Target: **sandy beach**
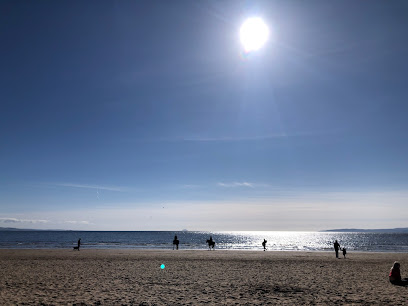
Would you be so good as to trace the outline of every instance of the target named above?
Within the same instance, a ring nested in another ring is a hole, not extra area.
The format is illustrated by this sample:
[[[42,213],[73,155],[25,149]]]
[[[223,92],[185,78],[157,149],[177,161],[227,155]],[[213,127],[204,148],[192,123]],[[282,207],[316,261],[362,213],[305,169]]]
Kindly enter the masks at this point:
[[[329,305],[362,304],[369,305],[408,305],[408,288],[393,286],[388,281],[388,272],[394,260],[400,260],[402,277],[408,277],[408,254],[392,253],[349,253],[347,259],[336,259],[333,252],[267,252],[243,251],[131,250],[93,250],[83,249],[79,251],[51,249],[53,250],[0,250],[0,305],[134,305],[219,304],[232,305],[236,304],[259,305],[294,304]],[[161,270],[161,264],[166,266]]]

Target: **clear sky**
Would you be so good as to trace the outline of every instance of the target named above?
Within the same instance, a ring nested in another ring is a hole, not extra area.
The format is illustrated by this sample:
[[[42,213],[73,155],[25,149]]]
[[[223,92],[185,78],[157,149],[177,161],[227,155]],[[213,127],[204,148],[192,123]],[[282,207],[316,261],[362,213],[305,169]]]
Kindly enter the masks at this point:
[[[0,227],[107,230],[316,230],[347,227],[368,228],[407,227],[408,216],[408,1],[238,1],[0,1]],[[245,55],[239,37],[239,29],[245,18],[260,16],[269,27],[269,40],[260,50]]]

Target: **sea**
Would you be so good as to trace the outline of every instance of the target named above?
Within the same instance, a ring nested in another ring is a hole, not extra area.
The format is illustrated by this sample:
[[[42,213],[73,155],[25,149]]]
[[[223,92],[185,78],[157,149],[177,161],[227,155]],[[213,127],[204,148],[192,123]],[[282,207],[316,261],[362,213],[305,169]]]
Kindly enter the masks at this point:
[[[378,252],[408,252],[408,233],[378,233],[356,232],[349,233],[345,232],[319,232],[245,231],[221,232],[188,231],[78,231],[0,231],[0,249],[69,249],[76,245],[79,238],[81,238],[81,248],[86,249],[173,249],[172,241],[176,234],[180,242],[179,250],[204,250],[208,248],[206,241],[211,235],[216,244],[214,249],[231,250],[250,250],[263,251],[262,243],[263,239],[267,240],[267,251],[332,251],[335,239],[349,251]]]

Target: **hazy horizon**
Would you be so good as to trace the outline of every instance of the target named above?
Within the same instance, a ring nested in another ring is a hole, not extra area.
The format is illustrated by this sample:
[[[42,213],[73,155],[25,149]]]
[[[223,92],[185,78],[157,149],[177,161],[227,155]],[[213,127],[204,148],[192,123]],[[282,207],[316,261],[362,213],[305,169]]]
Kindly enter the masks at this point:
[[[337,232],[342,233],[346,232],[346,230],[350,230],[350,233],[354,233],[357,231],[372,233],[402,233],[405,234],[408,232],[408,227],[403,228],[391,228],[381,229],[377,228],[365,229],[355,228],[333,229],[325,229],[317,231],[297,231],[293,230],[271,231],[251,230],[245,231],[239,230],[217,231],[212,231],[180,229],[156,230],[152,230],[146,231],[142,230],[134,231],[135,232],[169,232],[173,233],[192,232],[222,233],[252,233],[285,232],[305,232],[303,233],[312,232],[333,233]],[[39,229],[27,228],[5,227],[0,227],[0,231],[67,231],[74,232],[78,231],[103,232],[108,232],[115,231],[122,232],[119,230],[97,230],[59,229],[58,228],[52,229]],[[131,231],[123,230],[123,232],[133,232]],[[380,232],[384,230],[386,232]],[[398,230],[403,230],[400,232]]]
[[[4,1],[0,3],[0,69],[1,90],[0,117],[0,227],[21,227],[39,229],[100,230],[150,230],[179,229],[215,231],[246,230],[275,231],[316,231],[337,228],[406,228],[408,217],[408,143],[406,135],[408,128],[408,79],[407,2],[304,1],[171,1],[89,2],[64,0],[56,2],[24,1]],[[240,42],[240,27],[248,17],[260,17],[269,29],[268,40],[259,50],[249,52]]]

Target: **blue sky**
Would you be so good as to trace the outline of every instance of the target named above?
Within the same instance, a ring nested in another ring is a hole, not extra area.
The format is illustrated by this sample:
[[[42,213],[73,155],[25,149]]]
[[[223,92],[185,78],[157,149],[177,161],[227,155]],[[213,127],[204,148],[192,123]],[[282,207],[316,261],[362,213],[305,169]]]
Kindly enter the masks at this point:
[[[349,227],[382,228],[407,226],[408,214],[408,121],[406,117],[408,110],[408,3],[404,1],[155,1],[1,1],[0,10],[0,226],[97,230],[312,230]],[[270,39],[260,51],[244,54],[239,38],[239,26],[250,16],[261,16],[270,29]]]

